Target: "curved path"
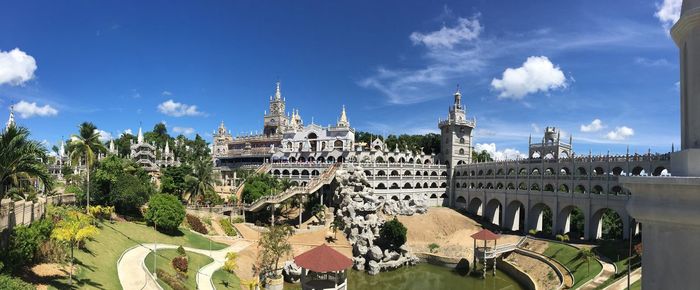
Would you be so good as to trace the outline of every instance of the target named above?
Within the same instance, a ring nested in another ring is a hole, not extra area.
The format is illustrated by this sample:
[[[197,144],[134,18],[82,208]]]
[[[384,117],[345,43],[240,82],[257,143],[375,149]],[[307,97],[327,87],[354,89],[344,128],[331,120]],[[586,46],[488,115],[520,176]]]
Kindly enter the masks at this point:
[[[597,289],[601,285],[614,276],[616,271],[614,265],[607,260],[597,255],[596,260],[601,263],[602,269],[600,273],[580,287],[579,289],[587,290],[591,289]]]
[[[627,277],[623,276],[607,287],[603,289],[606,290],[623,290],[627,289]],[[632,271],[630,279],[630,283],[634,283],[641,279],[642,272],[642,268],[636,268],[638,269]]]
[[[152,275],[147,269],[144,261],[146,257],[154,248],[159,249],[176,249],[179,245],[163,244],[141,244],[128,249],[124,252],[118,262],[117,267],[120,283],[123,289],[130,289],[158,290],[162,289],[154,279]],[[185,251],[201,254],[211,257],[214,261],[198,270],[196,278],[197,289],[214,289],[211,279],[214,272],[223,266],[225,261],[225,257],[228,252],[239,252],[251,244],[250,242],[242,240],[235,240],[232,245],[224,249],[217,251],[213,251],[184,247]]]

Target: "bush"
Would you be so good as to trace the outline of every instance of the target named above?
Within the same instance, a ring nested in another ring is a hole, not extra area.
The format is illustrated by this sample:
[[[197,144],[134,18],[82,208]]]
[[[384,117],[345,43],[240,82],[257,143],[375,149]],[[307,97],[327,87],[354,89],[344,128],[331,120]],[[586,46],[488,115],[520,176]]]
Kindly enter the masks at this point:
[[[185,256],[186,254],[185,249],[181,246],[179,246],[176,251],[177,251],[178,255],[181,256]]]
[[[166,272],[161,269],[157,269],[156,273],[157,273],[158,278],[162,280],[163,281],[174,290],[187,290],[186,286],[175,277]]]
[[[431,253],[434,253],[438,251],[436,250],[440,248],[440,246],[439,245],[435,243],[432,243],[428,245],[428,248]]]
[[[187,222],[192,229],[193,230],[202,234],[203,234],[207,235],[208,231],[206,227],[199,218],[199,217],[189,214],[186,215]]]
[[[4,260],[11,269],[15,270],[25,265],[28,265],[36,261],[38,249],[41,244],[48,239],[53,228],[53,223],[47,219],[43,219],[33,223],[29,226],[19,226],[13,229],[9,239],[9,243],[5,255]]]
[[[12,277],[5,275],[0,275],[0,286],[1,284],[3,290],[34,290],[37,288],[36,287],[19,279],[19,278]]]
[[[557,234],[555,237],[556,240],[559,241],[564,241],[564,237],[560,234]]]
[[[39,245],[36,255],[36,259],[41,262],[56,263],[60,263],[66,260],[67,256],[67,253],[64,245],[57,241],[52,239],[48,239]]]
[[[230,221],[227,219],[222,219],[218,221],[225,232],[227,236],[237,236],[237,232]]]
[[[563,239],[563,241],[567,241],[566,242],[570,241],[570,239],[568,235],[567,234],[563,234],[565,235],[562,235]]]
[[[157,229],[161,229],[170,232],[175,232],[185,217],[185,210],[183,205],[175,196],[167,194],[156,194],[151,197],[149,201],[148,208],[144,216],[147,222],[152,225],[155,224]]]
[[[111,216],[114,211],[114,207],[112,206],[106,206],[96,205],[98,206],[93,206],[89,207],[88,211],[93,217],[98,219],[102,221],[106,219],[111,219]]]
[[[536,229],[531,229],[528,231],[529,235],[530,235],[534,236],[538,234],[536,233],[538,233]]]
[[[179,273],[183,275],[186,275],[188,270],[188,260],[186,256],[179,256],[172,259],[171,263],[174,269]]]
[[[238,216],[237,216],[233,218],[232,223],[241,223],[245,222],[243,218],[244,217]]]
[[[395,217],[392,220],[385,223],[380,230],[380,241],[387,247],[393,249],[399,249],[406,241],[407,230],[405,226]]]

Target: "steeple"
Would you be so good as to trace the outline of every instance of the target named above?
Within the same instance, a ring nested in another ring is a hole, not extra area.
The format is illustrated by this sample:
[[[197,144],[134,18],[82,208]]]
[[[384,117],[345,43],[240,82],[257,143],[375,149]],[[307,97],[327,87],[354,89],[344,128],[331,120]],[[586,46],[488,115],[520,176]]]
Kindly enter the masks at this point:
[[[60,157],[64,157],[66,155],[65,146],[65,139],[64,141],[62,136],[62,139],[58,154],[59,154]]]
[[[455,93],[454,94],[454,104],[455,108],[460,109],[461,109],[461,94],[460,87],[461,86],[457,85],[457,89]]]
[[[274,95],[275,100],[280,100],[281,98],[280,82],[278,81],[277,80],[276,86],[275,97]]]
[[[114,153],[116,152],[115,147],[113,140],[114,139],[110,139],[109,147],[109,151],[110,153]]]
[[[170,152],[169,145],[169,141],[166,141],[165,149],[164,150],[166,154],[169,154]]]
[[[11,126],[15,126],[14,109],[14,108],[12,105],[10,108],[10,112],[8,122],[7,120],[6,128],[9,128]]]
[[[348,127],[350,126],[346,113],[345,107],[343,104],[342,108],[341,115],[337,123],[337,127]]]
[[[137,137],[137,144],[142,144],[144,141],[144,137],[142,132],[142,128],[140,126],[139,129]]]

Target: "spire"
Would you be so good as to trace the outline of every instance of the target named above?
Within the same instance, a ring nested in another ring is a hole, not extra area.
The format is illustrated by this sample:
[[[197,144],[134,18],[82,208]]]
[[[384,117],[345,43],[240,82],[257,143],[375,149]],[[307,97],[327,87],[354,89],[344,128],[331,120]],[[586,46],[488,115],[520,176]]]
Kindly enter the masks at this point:
[[[280,100],[281,98],[280,82],[278,81],[277,80],[276,86],[275,97],[274,95],[275,100]]]
[[[137,137],[137,144],[140,144],[144,142],[144,137],[142,132],[142,128],[140,126],[139,129]]]
[[[14,106],[11,106],[10,108],[10,112],[8,122],[7,120],[6,128],[9,128],[11,126],[15,126],[14,110]]]
[[[109,147],[109,151],[110,153],[114,153],[115,151],[115,149],[113,139],[110,139]]]
[[[65,147],[65,141],[62,136],[62,139],[61,144],[59,149],[59,153],[58,153],[60,157],[66,156],[64,155],[66,154]]]
[[[454,94],[454,102],[455,108],[461,108],[461,93],[459,84],[458,83],[456,92]]]
[[[343,104],[342,109],[342,110],[340,118],[337,124],[337,127],[349,127],[349,122],[347,118],[345,107]]]
[[[169,145],[169,141],[166,141],[165,149],[165,153],[168,154],[170,153]]]

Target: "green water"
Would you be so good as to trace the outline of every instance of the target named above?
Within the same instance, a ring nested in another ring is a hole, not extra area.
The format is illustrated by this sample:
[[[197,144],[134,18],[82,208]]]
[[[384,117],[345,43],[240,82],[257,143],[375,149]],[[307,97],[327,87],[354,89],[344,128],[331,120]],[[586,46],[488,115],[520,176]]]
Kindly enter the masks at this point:
[[[393,271],[383,272],[375,276],[368,275],[364,272],[352,270],[348,273],[348,290],[383,289],[428,290],[433,289],[438,290],[449,290],[453,289],[468,290],[492,290],[501,289],[518,290],[523,289],[517,282],[498,270],[495,278],[490,272],[486,275],[486,279],[460,275],[451,269],[444,267],[421,263],[416,266],[410,267],[404,267]],[[299,284],[285,284],[285,289],[300,289]]]

